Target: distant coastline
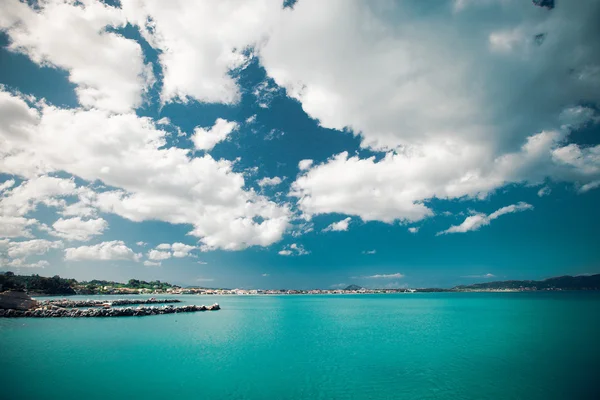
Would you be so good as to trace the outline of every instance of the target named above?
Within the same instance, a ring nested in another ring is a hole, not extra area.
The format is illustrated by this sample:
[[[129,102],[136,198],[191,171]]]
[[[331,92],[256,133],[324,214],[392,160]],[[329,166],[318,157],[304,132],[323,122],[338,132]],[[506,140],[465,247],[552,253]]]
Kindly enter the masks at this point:
[[[243,289],[188,287],[183,287],[160,281],[144,281],[132,279],[125,283],[101,280],[83,281],[79,282],[74,279],[66,279],[58,276],[50,277],[42,277],[38,275],[17,275],[11,272],[0,273],[0,292],[8,290],[22,290],[33,296],[74,295],[181,294],[216,295],[296,295],[319,294],[363,294],[396,293],[449,292],[506,292],[600,290],[600,274],[575,276],[561,276],[538,281],[532,280],[518,280],[498,281],[456,286],[452,288],[403,288],[391,289],[381,288],[377,289],[361,287],[357,285],[351,285],[342,289],[320,289],[304,290],[282,289]]]

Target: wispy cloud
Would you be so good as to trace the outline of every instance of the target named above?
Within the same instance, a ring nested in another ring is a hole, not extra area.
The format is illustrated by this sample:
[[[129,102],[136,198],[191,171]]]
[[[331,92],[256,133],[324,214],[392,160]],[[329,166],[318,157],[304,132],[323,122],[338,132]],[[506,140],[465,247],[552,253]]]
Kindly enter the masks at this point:
[[[310,251],[308,251],[301,245],[294,243],[293,243],[285,247],[277,253],[280,255],[285,256],[298,256],[310,254]]]
[[[463,233],[477,230],[483,226],[489,225],[494,219],[506,214],[530,210],[534,208],[531,204],[520,202],[515,204],[504,207],[488,215],[481,213],[474,214],[466,218],[460,225],[452,226],[446,230],[436,233],[439,235],[454,233]]]
[[[400,273],[395,273],[391,274],[378,274],[367,276],[354,276],[350,278],[354,279],[400,279],[404,277],[404,275]]]
[[[537,194],[539,197],[543,197],[549,195],[551,192],[551,188],[547,186],[543,186],[537,193]]]
[[[349,225],[351,221],[351,217],[348,217],[340,221],[336,222],[335,222],[331,224],[324,229],[323,228],[323,232],[334,231],[347,231],[349,227]]]
[[[372,255],[376,254],[376,250],[374,249],[372,250],[366,250],[362,252],[362,254],[371,255]]]
[[[462,276],[462,278],[482,279],[488,279],[496,277],[494,274],[488,273],[487,274],[477,275],[470,275]]]

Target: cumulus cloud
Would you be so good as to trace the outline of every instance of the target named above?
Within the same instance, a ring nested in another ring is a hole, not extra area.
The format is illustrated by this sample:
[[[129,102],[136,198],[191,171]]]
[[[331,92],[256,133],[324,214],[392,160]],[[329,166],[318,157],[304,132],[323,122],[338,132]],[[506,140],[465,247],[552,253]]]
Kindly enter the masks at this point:
[[[171,248],[173,252],[173,257],[177,258],[181,258],[189,256],[191,251],[198,248],[195,246],[187,245],[183,243],[173,243],[171,247]]]
[[[271,186],[275,186],[280,184],[284,181],[281,178],[276,176],[277,177],[269,178],[271,177],[266,177],[261,179],[257,182],[260,187]]]
[[[419,231],[419,227],[409,227],[408,230],[409,232],[414,234],[418,232]]]
[[[546,177],[560,181],[579,182],[583,187],[598,180],[598,147],[565,146],[569,131],[592,119],[593,110],[579,105],[585,103],[599,104],[600,90],[600,62],[597,24],[591,15],[598,15],[600,5],[595,1],[569,2],[549,11],[526,2],[510,2],[505,7],[490,1],[457,13],[450,7],[441,7],[424,15],[411,3],[399,2],[380,7],[357,1],[332,1],[326,3],[306,0],[286,11],[259,53],[268,74],[294,98],[300,102],[304,110],[326,128],[350,130],[361,138],[363,147],[388,152],[383,159],[363,158],[341,153],[301,175],[293,186],[292,195],[297,196],[300,208],[309,214],[343,213],[369,220],[412,222],[435,214],[422,201],[432,198],[453,199],[463,197],[480,198],[511,182],[539,183]],[[542,46],[535,42],[534,34],[548,33]],[[496,51],[489,38],[498,46],[509,51]],[[574,123],[568,123],[568,117],[574,117]]]
[[[142,104],[143,94],[154,81],[151,66],[144,64],[141,46],[136,41],[127,39],[109,29],[124,27],[128,21],[120,9],[108,6],[101,2],[87,1],[78,3],[55,0],[42,1],[31,7],[17,0],[5,0],[3,4],[3,11],[0,17],[0,30],[6,31],[10,40],[9,49],[26,55],[39,65],[58,67],[68,71],[70,81],[76,85],[76,92],[81,106],[99,108],[117,112],[126,112],[136,108]]]
[[[283,249],[278,252],[279,255],[286,256],[300,256],[310,254],[310,251],[308,251],[301,245],[294,243],[284,247]]]
[[[0,184],[0,192],[2,192],[7,189],[11,188],[15,184],[15,180],[13,179],[8,179]]]
[[[163,260],[171,258],[171,253],[167,251],[154,250],[150,250],[147,255],[150,260]]]
[[[50,234],[63,238],[67,240],[86,241],[90,240],[94,236],[101,235],[108,226],[108,222],[101,218],[85,220],[83,220],[79,217],[67,219],[59,218],[52,226],[53,230]]]
[[[64,197],[72,195],[76,193],[76,186],[72,180],[45,176],[40,176],[23,182],[14,188],[14,180],[10,180],[0,195],[0,237],[33,237],[31,228],[35,227],[39,229],[47,229],[44,225],[39,223],[36,219],[27,217],[27,214],[36,210],[39,204],[43,204],[49,207],[56,207],[60,208],[64,206]]]
[[[23,259],[33,255],[42,255],[53,249],[59,249],[63,247],[63,243],[60,241],[51,241],[43,239],[32,239],[34,240],[22,241],[14,241],[8,242],[7,251],[8,256],[12,258],[19,258]]]
[[[324,229],[323,230],[324,232],[331,231],[347,231],[352,218],[348,217],[344,219],[333,223],[332,223]]]
[[[303,171],[309,169],[313,164],[313,160],[311,159],[304,159],[299,162],[298,165],[299,170]]]
[[[410,153],[389,152],[382,159],[351,157],[345,152],[339,154],[305,172],[292,185],[290,195],[297,197],[299,209],[308,214],[341,213],[358,216],[365,221],[377,220],[390,223],[397,219],[403,222],[414,222],[435,215],[433,211],[422,202],[430,198],[453,199],[465,197],[484,198],[500,187],[512,182],[540,183],[549,176],[558,181],[579,182],[586,184],[596,181],[600,175],[600,146],[585,149],[575,144],[561,145],[567,133],[563,131],[545,131],[529,137],[519,150],[499,156],[489,164],[490,153],[483,147],[467,145],[455,148],[436,145],[422,146],[422,152]]]
[[[483,226],[489,225],[494,219],[506,214],[524,211],[533,209],[532,205],[520,201],[518,204],[506,206],[488,215],[480,213],[475,214],[467,217],[460,225],[452,226],[446,230],[438,233],[438,235],[454,233],[463,233],[477,230]]]
[[[201,127],[196,127],[191,138],[196,149],[210,151],[216,144],[225,140],[234,131],[238,129],[239,125],[235,122],[228,121],[219,117],[213,126],[207,130]]]
[[[148,258],[151,260],[163,260],[168,259],[172,257],[178,258],[182,258],[191,256],[190,252],[193,250],[198,249],[198,247],[184,244],[184,243],[177,242],[172,244],[166,243],[159,244],[156,248],[148,252]]]
[[[281,11],[281,5],[278,1],[262,0],[219,2],[218,6],[210,2],[190,2],[183,0],[177,0],[166,2],[159,0],[123,0],[122,4],[124,12],[129,21],[139,26],[142,35],[152,47],[159,51],[159,60],[164,74],[161,98],[163,102],[197,100],[201,102],[232,104],[238,102],[241,96],[237,81],[230,71],[242,68],[247,64],[252,56],[246,49],[266,38],[272,22]]]
[[[201,157],[191,157],[190,150],[165,146],[167,132],[157,128],[150,118],[129,114],[112,115],[102,110],[61,109],[45,104],[30,106],[19,96],[0,91],[0,142],[0,172],[17,175],[30,179],[31,186],[39,190],[43,182],[50,182],[49,187],[59,188],[47,195],[48,199],[65,194],[77,195],[73,181],[45,176],[50,172],[63,171],[91,182],[97,180],[114,189],[98,192],[85,189],[86,207],[90,204],[95,208],[133,221],[158,220],[176,224],[190,224],[194,227],[190,234],[199,237],[204,249],[240,250],[254,245],[267,246],[281,239],[289,224],[290,212],[287,204],[278,204],[246,188],[243,173],[233,172],[233,161],[215,160],[208,153]],[[21,194],[21,202],[16,196],[4,207],[18,210],[22,216],[42,195],[29,193]],[[16,192],[23,184],[7,193]]]
[[[74,248],[69,248],[65,249],[65,260],[70,261],[76,261],[123,260],[139,262],[142,255],[138,253],[136,253],[126,245],[123,241],[116,240],[114,241],[108,241],[90,246],[82,246]]]

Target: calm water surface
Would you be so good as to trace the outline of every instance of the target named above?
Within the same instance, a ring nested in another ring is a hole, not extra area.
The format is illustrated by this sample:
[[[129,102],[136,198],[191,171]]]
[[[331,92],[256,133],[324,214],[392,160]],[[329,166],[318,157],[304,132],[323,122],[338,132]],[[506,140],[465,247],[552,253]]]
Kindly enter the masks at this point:
[[[560,293],[462,293],[332,296],[177,296],[190,304],[221,304],[222,310],[217,312],[109,319],[0,319],[0,399],[162,399],[178,397],[188,399],[572,399],[600,399],[600,293]]]

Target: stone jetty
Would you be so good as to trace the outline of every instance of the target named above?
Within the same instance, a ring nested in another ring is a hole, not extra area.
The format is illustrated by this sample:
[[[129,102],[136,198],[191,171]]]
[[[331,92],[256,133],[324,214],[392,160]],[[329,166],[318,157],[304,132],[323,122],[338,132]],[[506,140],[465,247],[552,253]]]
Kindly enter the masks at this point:
[[[69,300],[65,299],[40,301],[37,303],[43,306],[55,306],[63,308],[88,307],[109,307],[113,306],[136,305],[161,304],[178,303],[182,302],[177,299],[161,299],[152,298],[148,299],[119,299],[107,301],[105,300]]]
[[[209,306],[188,305],[177,307],[171,306],[153,307],[134,307],[112,308],[90,308],[86,309],[74,308],[63,308],[56,306],[47,306],[29,310],[5,309],[0,309],[0,317],[9,318],[74,318],[111,317],[146,316],[180,313],[184,313],[204,311],[213,311],[220,310],[220,305],[216,303]]]
[[[58,300],[36,301],[23,292],[15,291],[0,292],[0,318],[78,318],[144,316],[221,310],[218,303],[208,306],[187,305],[178,307],[170,305],[158,307],[152,306],[124,307],[112,308],[112,306],[157,304],[166,303],[180,303],[179,299],[120,299],[108,301],[96,300]]]

